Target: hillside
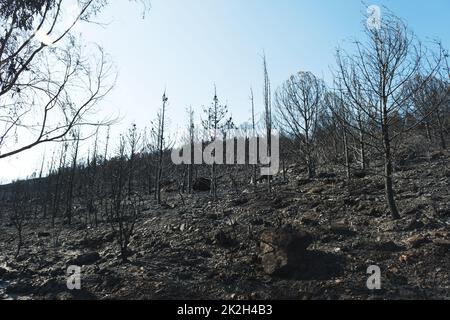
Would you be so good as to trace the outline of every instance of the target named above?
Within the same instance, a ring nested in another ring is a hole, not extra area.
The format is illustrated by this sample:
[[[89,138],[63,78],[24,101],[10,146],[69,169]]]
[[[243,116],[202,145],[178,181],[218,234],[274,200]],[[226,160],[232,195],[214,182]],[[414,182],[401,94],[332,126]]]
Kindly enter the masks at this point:
[[[11,224],[3,217],[0,228],[0,298],[17,299],[274,299],[450,299],[450,192],[450,157],[448,153],[437,152],[430,158],[416,158],[398,167],[395,174],[398,204],[403,218],[392,221],[384,199],[383,177],[367,174],[346,182],[338,167],[320,172],[316,179],[309,180],[303,169],[292,164],[287,170],[285,183],[280,174],[273,182],[273,192],[268,195],[265,183],[259,183],[255,193],[250,186],[237,195],[224,175],[221,179],[220,200],[212,203],[209,192],[180,195],[169,186],[163,190],[163,205],[157,205],[153,197],[146,196],[130,244],[129,262],[123,263],[119,258],[120,252],[108,223],[100,223],[98,228],[86,226],[83,215],[74,216],[73,226],[61,225],[53,231],[49,219],[32,221],[24,230],[24,245],[20,256],[15,261],[16,235]],[[71,264],[82,265],[82,290],[68,291],[66,269]],[[367,267],[377,265],[381,270],[381,290],[367,290]],[[279,254],[284,248],[288,253],[286,266],[280,265],[277,253],[267,252],[267,237],[279,243]]]

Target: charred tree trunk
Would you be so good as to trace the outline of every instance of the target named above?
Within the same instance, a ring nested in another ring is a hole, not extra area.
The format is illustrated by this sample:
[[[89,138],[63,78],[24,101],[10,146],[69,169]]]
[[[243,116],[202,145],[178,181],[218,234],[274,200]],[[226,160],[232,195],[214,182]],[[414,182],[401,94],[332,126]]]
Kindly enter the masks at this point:
[[[392,218],[395,220],[400,219],[400,215],[397,206],[395,198],[395,194],[393,184],[393,169],[391,149],[391,144],[389,132],[387,101],[387,98],[383,97],[382,102],[382,130],[384,146],[384,151],[385,173],[384,171],[385,179],[385,190],[387,201],[391,214]]]
[[[157,181],[156,186],[156,196],[158,204],[161,204],[161,189],[163,169],[164,142],[165,112],[166,106],[168,99],[166,95],[166,93],[165,92],[162,99],[163,101],[162,112],[161,112],[159,141],[159,153],[157,174],[156,181]]]
[[[351,177],[350,166],[349,152],[348,137],[347,130],[345,127],[343,130],[343,135],[344,153],[346,170],[346,174],[347,180],[350,180]]]
[[[447,145],[444,132],[446,132],[445,131],[440,110],[439,107],[436,112],[438,122],[439,130],[439,135],[441,148],[442,150],[446,150],[447,149]]]
[[[75,147],[72,162],[72,166],[70,174],[68,186],[67,199],[66,216],[68,225],[70,226],[72,222],[73,205],[74,191],[75,176],[76,172],[78,156],[79,144],[79,133],[75,136],[74,134],[75,142]]]
[[[360,164],[360,169],[364,172],[367,168],[366,150],[365,137],[365,136],[363,128],[363,123],[361,117],[360,111],[358,111],[358,117],[359,137],[359,144]]]

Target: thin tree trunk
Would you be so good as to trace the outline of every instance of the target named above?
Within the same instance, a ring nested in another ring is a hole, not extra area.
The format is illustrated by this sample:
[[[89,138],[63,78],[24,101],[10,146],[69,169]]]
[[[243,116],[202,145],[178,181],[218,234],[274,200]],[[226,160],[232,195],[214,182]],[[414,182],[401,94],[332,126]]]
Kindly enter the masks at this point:
[[[343,131],[344,133],[344,140],[343,138],[344,146],[344,151],[346,170],[346,174],[347,180],[350,180],[351,176],[349,175],[351,174],[350,169],[349,150],[348,141],[348,137],[346,128],[345,127]]]
[[[23,241],[22,230],[20,230],[22,229],[18,230],[18,244],[16,254],[16,259],[20,254],[20,252],[23,245]]]
[[[194,141],[194,132],[195,128],[194,121],[194,113],[192,109],[193,108],[190,108],[189,113],[189,122],[190,153],[190,162],[188,166],[188,190],[189,194],[191,194],[193,190],[192,191],[193,185],[193,178],[194,160],[195,162],[194,155],[194,146],[195,148]]]
[[[365,136],[363,131],[363,127],[361,116],[359,112],[358,113],[358,120],[359,134],[360,162],[360,167],[362,171],[365,171],[367,166],[366,154],[365,141]]]
[[[305,135],[306,143],[305,141],[306,155],[307,168],[308,174],[308,178],[310,179],[314,178],[316,174],[315,170],[315,166],[314,161],[311,150],[310,143],[309,134],[308,130],[309,129],[305,130]]]
[[[158,204],[161,204],[161,185],[163,166],[164,141],[164,132],[165,116],[165,112],[166,104],[168,100],[166,96],[166,93],[164,93],[163,98],[163,103],[161,119],[160,124],[160,131],[159,152],[158,172],[157,177],[157,200]]]
[[[433,142],[432,139],[431,129],[430,126],[429,121],[425,121],[426,133],[428,142],[431,144]]]
[[[437,117],[438,121],[439,129],[440,142],[442,150],[446,150],[447,148],[446,139],[445,139],[443,122],[441,116],[439,108],[437,110]]]
[[[385,156],[385,188],[386,196],[389,208],[393,219],[395,220],[400,219],[400,215],[396,204],[395,195],[393,185],[393,170],[391,150],[390,139],[388,125],[388,116],[386,99],[383,99],[382,126],[383,137]]]
[[[255,118],[255,114],[254,95],[252,87],[251,90],[251,98],[250,96],[252,107],[252,133],[253,137],[251,138],[255,139],[256,137],[256,127]],[[252,170],[253,168],[253,179],[252,177],[253,182],[253,186],[256,191],[257,183],[257,164],[254,164]],[[258,150],[256,150],[256,157],[258,154]],[[257,146],[259,145],[257,140]]]
[[[188,167],[188,193],[191,194],[192,192],[193,176],[193,164],[189,164]]]
[[[216,172],[216,163],[214,163],[212,164],[211,173],[211,192],[213,196],[215,202],[216,200],[217,202],[217,189]]]
[[[70,175],[70,179],[68,189],[69,187],[67,198],[67,221],[69,226],[71,225],[72,221],[72,216],[73,198],[73,194],[75,178],[76,168],[78,156],[79,140],[79,133],[76,138],[75,153],[74,152],[72,167]]]

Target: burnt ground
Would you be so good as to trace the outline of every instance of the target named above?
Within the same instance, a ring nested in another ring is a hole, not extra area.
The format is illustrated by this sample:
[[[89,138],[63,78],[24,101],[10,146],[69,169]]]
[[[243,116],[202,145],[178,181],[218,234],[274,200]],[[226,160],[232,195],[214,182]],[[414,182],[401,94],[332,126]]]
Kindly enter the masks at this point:
[[[18,260],[14,259],[16,240],[14,229],[4,220],[0,228],[0,299],[254,299],[450,299],[450,156],[443,154],[430,160],[419,159],[397,168],[396,181],[398,205],[402,214],[402,220],[392,221],[385,204],[382,178],[375,175],[355,178],[348,182],[331,169],[323,172],[313,181],[307,180],[301,170],[294,166],[289,167],[286,183],[279,179],[274,182],[274,191],[270,196],[265,192],[267,185],[259,184],[255,193],[251,187],[238,195],[221,183],[223,198],[217,203],[212,203],[208,192],[184,196],[183,201],[177,192],[164,192],[165,205],[159,206],[148,196],[130,245],[132,252],[129,263],[123,263],[118,259],[119,251],[110,228],[106,225],[89,229],[79,220],[70,228],[63,226],[58,237],[38,233],[51,232],[48,221],[39,220],[25,228],[25,246]],[[304,258],[304,268],[277,275],[269,275],[264,272],[259,247],[259,236],[265,230],[288,225],[305,230],[314,237]],[[76,257],[89,252],[94,258],[87,259],[82,269],[82,290],[69,292],[66,288],[66,270]],[[379,265],[382,273],[382,290],[372,291],[366,288],[367,268],[371,265]]]

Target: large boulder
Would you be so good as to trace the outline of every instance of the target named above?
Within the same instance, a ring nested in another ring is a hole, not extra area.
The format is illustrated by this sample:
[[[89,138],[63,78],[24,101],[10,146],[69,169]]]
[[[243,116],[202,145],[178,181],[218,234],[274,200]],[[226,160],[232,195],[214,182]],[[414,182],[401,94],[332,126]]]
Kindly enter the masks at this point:
[[[262,233],[260,239],[260,250],[262,258],[262,262],[265,273],[272,275],[280,275],[292,272],[301,267],[304,263],[306,251],[308,247],[312,242],[312,236],[307,232],[300,230],[279,229],[273,230],[267,230]]]
[[[211,189],[211,180],[206,178],[198,178],[194,180],[193,185],[193,190],[196,191],[210,191]]]

